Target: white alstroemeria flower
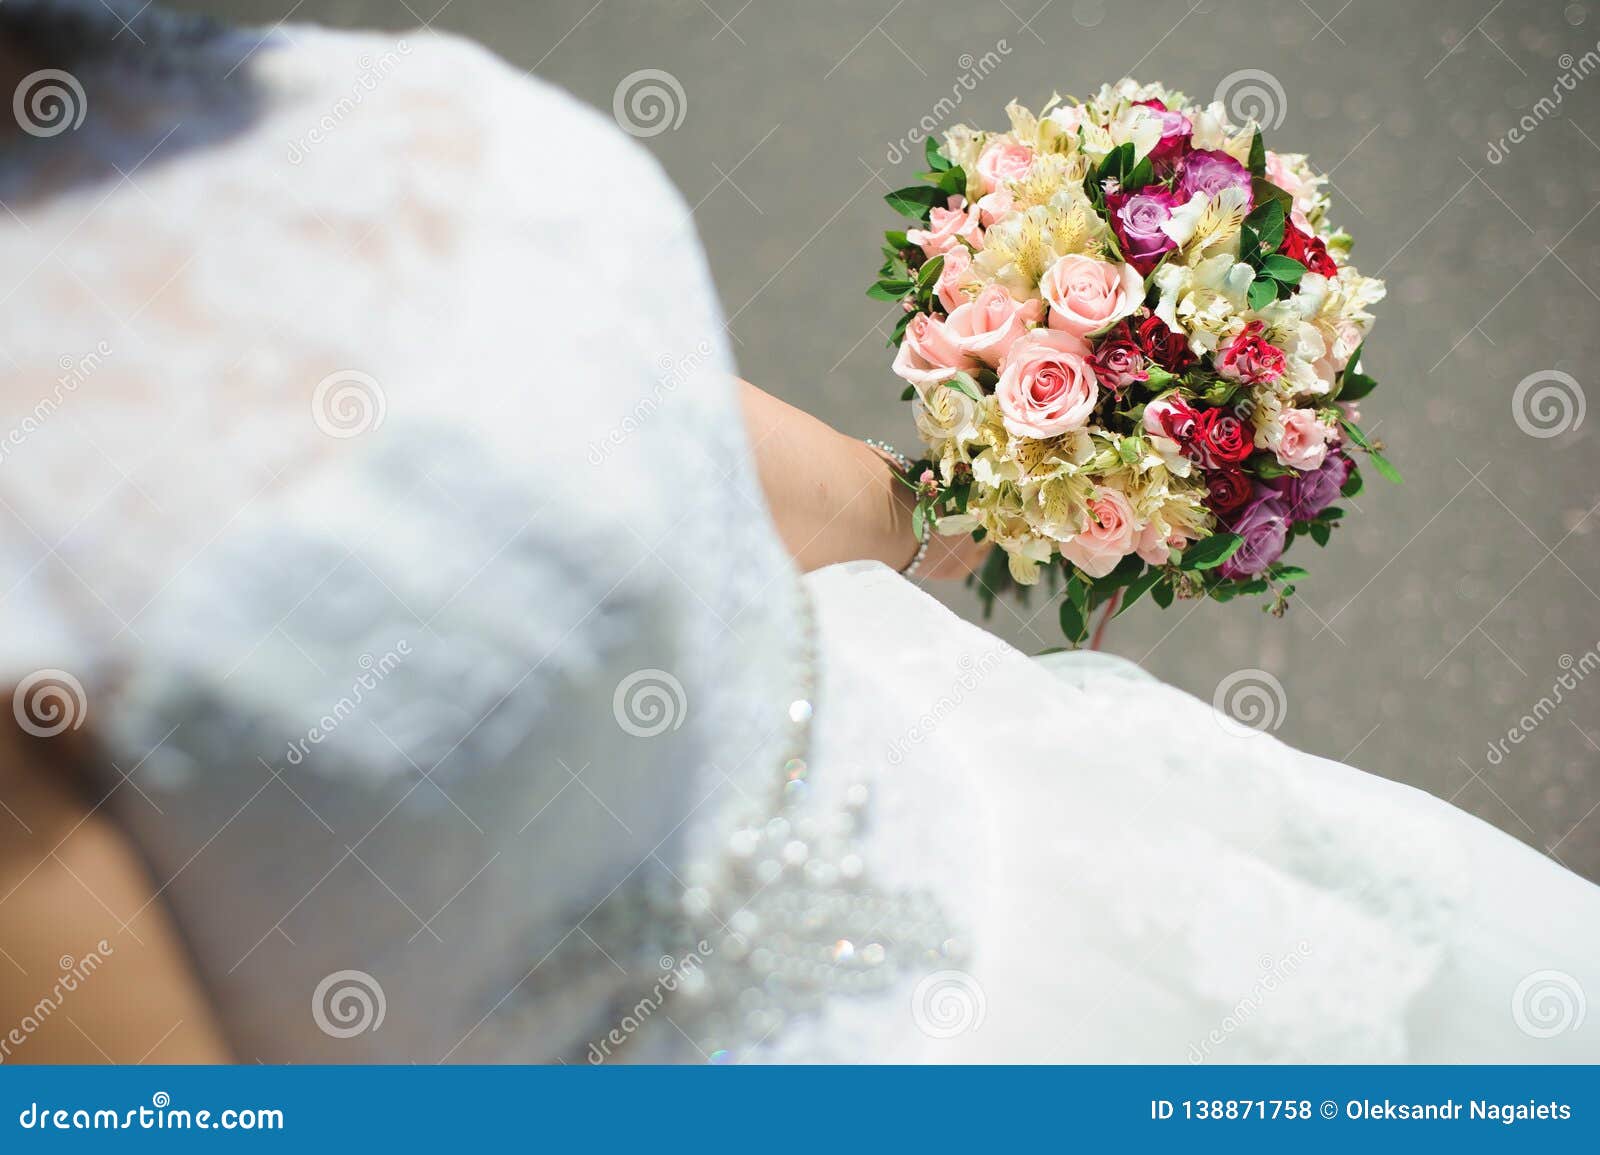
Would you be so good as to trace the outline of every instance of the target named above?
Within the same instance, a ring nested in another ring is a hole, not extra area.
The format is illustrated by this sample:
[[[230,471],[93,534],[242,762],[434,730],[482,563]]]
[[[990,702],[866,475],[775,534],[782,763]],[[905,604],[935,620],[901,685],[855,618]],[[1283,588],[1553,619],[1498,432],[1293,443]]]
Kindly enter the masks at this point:
[[[931,448],[941,451],[948,443],[961,450],[977,439],[979,434],[980,403],[964,392],[942,383],[917,385],[917,394],[912,403],[914,424],[925,443]]]
[[[1180,249],[1202,257],[1210,257],[1226,252],[1234,255],[1238,254],[1240,230],[1249,209],[1249,198],[1245,190],[1237,187],[1226,187],[1214,199],[1201,192],[1194,193],[1188,201],[1172,210],[1169,219],[1161,225],[1162,231],[1174,241]]]
[[[1189,333],[1191,350],[1198,355],[1213,354],[1224,337],[1231,337],[1244,327],[1248,288],[1256,275],[1253,269],[1228,253],[1198,261],[1194,266],[1167,263],[1156,270],[1153,279],[1161,294],[1156,313],[1172,330]]]

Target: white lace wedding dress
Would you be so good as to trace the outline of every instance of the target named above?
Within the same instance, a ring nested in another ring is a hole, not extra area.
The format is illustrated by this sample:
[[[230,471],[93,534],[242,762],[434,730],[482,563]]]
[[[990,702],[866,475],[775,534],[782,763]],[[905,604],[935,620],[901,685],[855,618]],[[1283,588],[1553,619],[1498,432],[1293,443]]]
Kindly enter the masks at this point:
[[[100,741],[105,802],[148,857],[241,1060],[889,1061],[1600,1060],[1600,1030],[1582,1023],[1585,992],[1600,992],[1600,890],[1511,839],[1431,797],[1226,725],[1208,706],[1112,659],[1030,660],[876,565],[839,566],[800,580],[782,553],[758,494],[732,390],[723,324],[686,207],[644,153],[605,120],[466,43],[439,37],[216,30],[126,8],[143,38],[79,35],[114,19],[96,2],[5,5],[0,24],[59,54],[88,101],[77,129],[13,139],[1,178],[0,357],[0,575],[4,676],[37,696],[53,690]]]

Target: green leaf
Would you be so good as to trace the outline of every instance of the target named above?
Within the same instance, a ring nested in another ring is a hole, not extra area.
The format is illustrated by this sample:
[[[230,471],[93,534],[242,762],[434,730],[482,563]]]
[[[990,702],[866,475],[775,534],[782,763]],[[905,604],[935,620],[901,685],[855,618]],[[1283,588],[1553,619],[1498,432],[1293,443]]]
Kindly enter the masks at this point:
[[[1275,563],[1269,570],[1270,575],[1273,579],[1281,581],[1293,581],[1302,580],[1309,577],[1309,572],[1301,567],[1279,563]]]
[[[1316,544],[1320,546],[1326,546],[1331,537],[1331,528],[1326,522],[1312,522],[1309,531]]]
[[[1154,392],[1165,388],[1175,377],[1172,373],[1157,365],[1152,364],[1147,367],[1147,379],[1143,384],[1148,389]]]
[[[951,166],[951,162],[940,152],[937,140],[931,136],[925,140],[924,156],[929,168],[939,172],[947,171]]]
[[[1242,536],[1230,533],[1217,533],[1185,548],[1179,567],[1186,570],[1202,570],[1214,568],[1224,562],[1234,554],[1243,543]]]
[[[1287,216],[1292,210],[1294,198],[1286,191],[1257,173],[1252,180],[1252,194],[1254,203],[1258,206],[1263,206],[1269,202],[1277,202]]]
[[[1258,239],[1257,252],[1273,253],[1282,242],[1285,227],[1286,211],[1283,203],[1275,199],[1269,199],[1262,203],[1258,202],[1258,206],[1246,218],[1246,222],[1256,234]]]
[[[1342,507],[1330,506],[1317,515],[1317,520],[1331,525],[1341,519],[1345,516],[1345,511]]]
[[[1261,276],[1252,282],[1247,295],[1248,306],[1253,310],[1260,310],[1277,297],[1277,282],[1269,276]]]
[[[946,203],[947,197],[940,189],[927,186],[909,186],[886,194],[884,198],[891,208],[902,215],[920,222],[928,219],[930,211],[933,207],[941,207]]]
[[[919,298],[931,292],[942,270],[945,258],[943,254],[939,254],[926,261],[918,271],[915,284],[916,292]]]
[[[912,287],[912,283],[908,281],[879,280],[866,291],[866,295],[873,299],[888,302],[899,302]]]
[[[1083,611],[1069,598],[1063,598],[1060,604],[1059,617],[1061,628],[1066,637],[1075,643],[1081,642],[1088,634],[1087,625]]]
[[[1129,608],[1165,577],[1164,573],[1161,569],[1152,567],[1129,585],[1115,616],[1119,616]]]
[[[1163,581],[1153,587],[1151,596],[1158,606],[1165,609],[1170,607],[1174,599],[1174,590],[1170,582]]]
[[[1378,383],[1375,378],[1348,368],[1342,375],[1339,386],[1333,395],[1337,399],[1343,401],[1355,401],[1365,397],[1377,387]]]
[[[1368,451],[1369,460],[1384,478],[1394,484],[1403,484],[1404,480],[1400,472],[1380,453],[1376,451]]]
[[[909,240],[905,231],[897,230],[889,230],[884,233],[887,244],[897,251],[904,250],[911,247]]]
[[[1340,491],[1342,496],[1353,498],[1362,492],[1364,483],[1359,469],[1352,465],[1346,480]]]
[[[1247,168],[1254,177],[1264,177],[1266,169],[1265,150],[1263,136],[1259,127],[1253,136],[1248,156]]]
[[[1290,257],[1275,253],[1264,258],[1262,262],[1262,271],[1282,283],[1292,285],[1298,284],[1306,271],[1306,266]]]
[[[919,542],[925,541],[927,537],[929,528],[928,510],[923,502],[919,501],[913,509],[912,522],[912,527],[914,535]]]
[[[916,389],[914,385],[907,385],[900,396],[900,401],[910,401],[916,394]]]
[[[1403,484],[1403,478],[1397,469],[1373,447],[1370,438],[1353,422],[1344,417],[1340,423],[1355,444],[1368,453],[1369,460],[1379,473],[1394,484]]]
[[[971,376],[963,372],[958,371],[944,383],[949,387],[975,401],[981,402],[983,397],[981,390]]]

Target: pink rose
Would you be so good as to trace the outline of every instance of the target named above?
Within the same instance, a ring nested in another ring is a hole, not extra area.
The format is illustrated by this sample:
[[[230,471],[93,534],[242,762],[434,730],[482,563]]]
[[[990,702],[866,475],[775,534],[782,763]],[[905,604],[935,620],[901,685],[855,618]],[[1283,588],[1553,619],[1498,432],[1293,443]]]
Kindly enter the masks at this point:
[[[964,245],[958,245],[944,254],[945,259],[935,286],[936,294],[947,312],[951,312],[969,299],[960,289],[972,267],[972,254]]]
[[[1300,177],[1281,155],[1271,150],[1265,150],[1265,174],[1268,181],[1289,194],[1293,201],[1292,220],[1305,233],[1313,232],[1305,215],[1314,207],[1316,199],[1316,188]]]
[[[1084,339],[1136,311],[1144,299],[1143,280],[1132,266],[1107,262],[1083,255],[1074,254],[1059,258],[1046,269],[1040,281],[1040,293],[1050,307],[1049,326]]]
[[[1014,200],[1010,191],[1002,187],[988,193],[980,198],[977,202],[981,224],[986,228],[990,226],[998,219],[1007,215],[1013,210]]]
[[[1278,436],[1274,448],[1278,462],[1282,465],[1302,471],[1317,470],[1323,463],[1327,453],[1327,443],[1333,431],[1318,420],[1313,411],[1294,407],[1284,412],[1281,418],[1282,431]]]
[[[1083,530],[1059,547],[1061,555],[1090,577],[1099,578],[1108,575],[1123,558],[1135,549],[1137,540],[1133,511],[1126,496],[1120,491],[1106,486],[1097,486],[1088,504],[1089,516]]]
[[[926,229],[914,228],[905,231],[909,243],[920,246],[928,257],[947,253],[964,241],[974,249],[982,249],[982,237],[976,205],[968,207],[963,197],[951,196],[948,208],[933,208],[930,213],[930,227]]]
[[[1099,397],[1098,384],[1090,362],[1088,344],[1070,334],[1041,328],[1030,331],[1012,345],[1002,367],[995,393],[1006,427],[1016,437],[1047,438],[1085,427]]]
[[[976,369],[977,362],[961,350],[947,330],[945,323],[927,314],[919,313],[909,322],[893,365],[893,372],[912,384],[925,385],[949,380],[956,372]]]
[[[981,153],[976,165],[981,185],[985,193],[993,192],[999,185],[1026,177],[1033,160],[1033,149],[1012,139],[1001,137],[990,142]]]
[[[962,353],[975,358],[996,369],[1018,338],[1042,319],[1045,303],[1037,299],[1019,303],[1001,284],[991,284],[973,300],[961,305],[951,313],[946,323],[946,333],[952,337],[956,346]]]

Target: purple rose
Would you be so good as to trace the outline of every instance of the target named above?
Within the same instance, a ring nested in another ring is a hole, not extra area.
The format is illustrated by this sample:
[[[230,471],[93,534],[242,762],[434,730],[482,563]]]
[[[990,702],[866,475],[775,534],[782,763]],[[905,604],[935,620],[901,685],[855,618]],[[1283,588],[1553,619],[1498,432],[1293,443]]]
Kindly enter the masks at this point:
[[[1293,523],[1313,519],[1333,504],[1339,497],[1351,469],[1351,461],[1341,453],[1334,452],[1329,454],[1319,468],[1293,476],[1278,477],[1270,484],[1284,502],[1286,514]]]
[[[1161,228],[1170,219],[1172,208],[1182,202],[1164,189],[1152,186],[1131,194],[1120,191],[1107,195],[1106,203],[1110,213],[1110,223],[1125,259],[1143,276],[1147,276],[1165,253],[1175,248],[1175,242]]]
[[[1187,201],[1198,191],[1210,198],[1214,198],[1226,188],[1240,188],[1244,193],[1247,212],[1253,203],[1251,176],[1246,167],[1224,152],[1211,150],[1197,150],[1190,152],[1183,157],[1177,168],[1177,191],[1181,201]]]
[[[1181,112],[1168,109],[1161,100],[1151,99],[1135,102],[1135,106],[1147,108],[1161,126],[1161,138],[1149,154],[1150,162],[1160,171],[1170,171],[1187,148],[1192,134],[1192,125],[1188,117]]]
[[[1284,502],[1275,490],[1259,489],[1257,498],[1231,519],[1224,521],[1225,528],[1243,538],[1242,543],[1233,555],[1219,567],[1219,574],[1229,581],[1253,577],[1263,572],[1281,556],[1285,546],[1290,522]]]

